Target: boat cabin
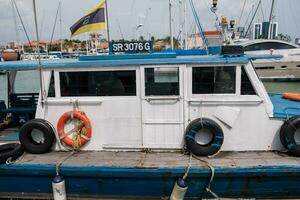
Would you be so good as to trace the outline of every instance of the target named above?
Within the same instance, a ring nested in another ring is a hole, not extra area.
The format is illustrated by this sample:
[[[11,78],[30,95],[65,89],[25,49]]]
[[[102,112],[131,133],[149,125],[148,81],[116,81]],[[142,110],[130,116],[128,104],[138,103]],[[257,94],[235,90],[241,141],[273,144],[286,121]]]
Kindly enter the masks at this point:
[[[86,56],[81,57],[77,60],[42,61],[42,86],[35,112],[35,118],[46,120],[53,128],[57,142],[53,148],[57,150],[66,150],[66,145],[60,141],[74,132],[80,120],[65,119],[62,130],[59,124],[64,112],[73,119],[72,112],[82,112],[89,121],[89,141],[82,146],[82,150],[103,151],[120,150],[127,151],[148,149],[153,150],[180,150],[185,147],[189,137],[193,135],[193,142],[203,147],[214,145],[221,151],[256,151],[279,150],[283,148],[279,135],[279,131],[284,119],[299,114],[294,110],[287,114],[284,106],[280,109],[274,108],[274,102],[281,101],[276,95],[270,97],[256,73],[251,61],[252,57],[244,55],[234,56],[178,56],[169,52],[169,54]],[[27,94],[26,108],[23,94],[15,94],[10,99],[8,108],[0,110],[0,113],[15,113],[15,109],[21,112],[16,106],[22,101],[21,109],[31,114],[35,110],[36,94]],[[1,63],[0,70],[4,68],[8,71],[25,70],[39,70],[39,65],[34,60],[25,62]],[[213,123],[222,134],[212,133],[210,126],[206,127],[204,123]],[[62,131],[66,132],[66,136],[60,136]],[[202,125],[201,130],[196,127]]]

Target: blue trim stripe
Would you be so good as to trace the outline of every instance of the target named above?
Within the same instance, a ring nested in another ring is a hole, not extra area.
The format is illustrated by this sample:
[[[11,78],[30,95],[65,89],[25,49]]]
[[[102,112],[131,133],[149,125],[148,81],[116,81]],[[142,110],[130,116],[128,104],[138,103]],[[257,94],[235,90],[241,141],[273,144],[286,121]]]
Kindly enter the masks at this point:
[[[102,60],[117,60],[136,59],[167,59],[176,58],[176,53],[175,53],[169,52],[171,53],[163,53],[145,54],[133,54],[115,55],[108,55],[90,56],[81,56],[79,57],[79,61],[83,61]]]
[[[166,197],[170,195],[175,182],[178,178],[182,177],[186,170],[186,167],[162,168],[146,168],[124,167],[103,167],[92,166],[88,167],[76,166],[62,166],[60,171],[62,176],[65,178],[67,194],[72,195],[115,196],[122,196],[123,198],[127,196],[135,196],[142,200],[142,196],[155,197]],[[280,198],[289,197],[300,197],[300,191],[298,186],[300,181],[300,166],[254,166],[245,168],[216,168],[215,172],[215,176],[211,186],[212,190],[221,197],[234,198],[269,198],[276,197]],[[0,193],[20,193],[24,194],[29,193],[33,194],[38,193],[52,194],[51,182],[55,176],[55,165],[2,165],[0,168]],[[187,179],[188,190],[187,197],[202,198],[212,198],[205,191],[211,172],[208,168],[192,168]]]
[[[72,59],[59,60],[51,61],[42,61],[42,67],[45,69],[68,68],[78,68],[78,67],[82,68],[99,67],[122,66],[126,66],[157,65],[170,65],[175,64],[173,65],[184,64],[197,64],[201,65],[210,64],[214,65],[215,64],[245,64],[249,62],[249,58],[245,56],[239,57],[234,57],[210,56],[187,56],[179,57],[175,58],[155,58],[151,59],[147,58],[143,59],[124,59],[119,60],[115,59],[109,60],[96,60],[80,61]],[[38,61],[18,61],[16,62],[4,62],[0,63],[0,70],[31,70],[38,69]]]

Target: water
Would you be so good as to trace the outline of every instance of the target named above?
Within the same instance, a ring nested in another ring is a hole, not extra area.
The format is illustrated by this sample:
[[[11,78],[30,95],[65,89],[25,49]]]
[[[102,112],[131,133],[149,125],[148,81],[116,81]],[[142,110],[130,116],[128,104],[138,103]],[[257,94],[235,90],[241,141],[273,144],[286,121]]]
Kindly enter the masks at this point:
[[[264,82],[264,84],[266,88],[269,93],[278,93],[289,92],[300,93],[300,81],[298,82]]]
[[[39,90],[39,79],[38,72],[34,71],[24,71],[22,72],[18,72],[16,79],[15,85],[15,89],[16,93],[37,93]],[[6,75],[0,75],[0,100],[5,100],[7,103],[7,79]]]
[[[39,86],[39,79],[38,72],[34,71],[28,71],[26,72],[19,72],[16,79],[16,92],[19,93],[25,93],[38,92]],[[293,92],[300,93],[300,81],[298,82],[264,82],[264,84],[266,88],[269,93],[274,93]],[[7,103],[7,80],[5,75],[0,75],[0,100],[5,100]]]

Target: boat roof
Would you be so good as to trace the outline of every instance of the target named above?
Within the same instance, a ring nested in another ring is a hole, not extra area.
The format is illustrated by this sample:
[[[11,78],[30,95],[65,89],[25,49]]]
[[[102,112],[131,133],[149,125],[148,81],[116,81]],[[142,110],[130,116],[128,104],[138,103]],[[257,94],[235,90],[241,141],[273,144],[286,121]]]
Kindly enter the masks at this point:
[[[288,42],[280,40],[263,39],[256,39],[254,40],[246,40],[238,41],[235,43],[244,46],[242,47],[247,47],[247,46],[255,44],[267,43],[274,42],[272,43],[286,44],[292,46],[296,48],[300,48],[300,46],[293,43]]]
[[[121,66],[148,65],[152,65],[193,64],[210,64],[214,65],[221,64],[247,64],[249,60],[258,59],[278,59],[283,57],[280,55],[229,55],[223,56],[219,55],[199,56],[177,56],[176,53],[169,53],[165,54],[157,53],[152,54],[134,54],[112,55],[88,56],[83,56],[78,59],[70,59],[48,60],[42,60],[42,67],[45,69],[70,68],[81,68],[100,67]],[[22,61],[0,62],[0,70],[34,70],[39,68],[38,61]]]

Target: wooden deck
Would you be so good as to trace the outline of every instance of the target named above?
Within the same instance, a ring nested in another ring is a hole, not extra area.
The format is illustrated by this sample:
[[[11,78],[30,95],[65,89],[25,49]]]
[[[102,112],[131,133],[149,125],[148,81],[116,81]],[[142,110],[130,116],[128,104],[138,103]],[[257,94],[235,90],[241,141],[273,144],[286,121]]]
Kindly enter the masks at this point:
[[[72,156],[63,163],[63,166],[86,166],[121,167],[155,168],[187,167],[189,162],[189,156],[179,153],[171,153],[155,152],[151,153],[141,152],[79,152]],[[200,158],[210,163],[213,167],[220,168],[248,168],[262,166],[300,166],[300,158],[290,156],[284,153],[264,152],[222,152],[214,157],[209,158],[205,157]],[[31,164],[29,165],[38,164],[55,165],[70,155],[70,152],[52,152],[47,154],[35,155],[26,153],[14,164]],[[193,158],[191,163],[193,168],[200,168],[207,167],[205,163]]]
[[[0,196],[24,198],[36,197],[34,199],[51,198],[51,182],[55,174],[55,165],[65,159],[60,168],[60,173],[65,177],[67,194],[70,199],[77,198],[105,198],[109,197],[117,199],[121,198],[126,199],[168,199],[176,180],[184,174],[189,163],[190,157],[179,152],[170,153],[162,152],[80,152],[70,157],[70,152],[51,152],[46,154],[36,155],[26,153],[13,164],[0,166]],[[211,194],[204,191],[211,176],[211,170],[208,166],[207,161],[216,171],[210,188],[221,197],[226,198],[279,198],[284,199],[300,197],[299,185],[300,181],[300,158],[291,157],[283,153],[265,152],[222,152],[216,156],[211,158],[202,157],[201,161],[195,158],[191,158],[191,169],[187,179],[188,187],[187,198],[212,198]]]

